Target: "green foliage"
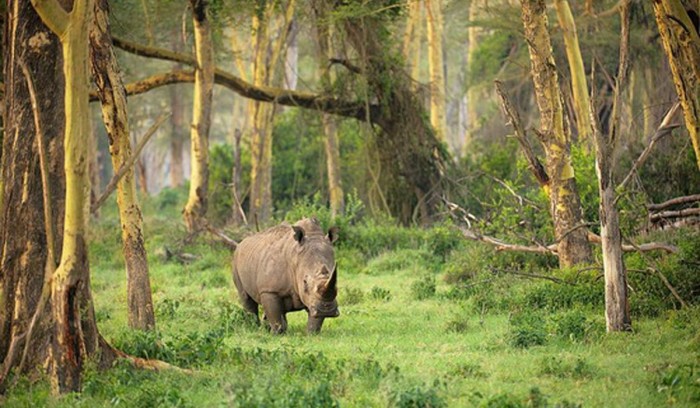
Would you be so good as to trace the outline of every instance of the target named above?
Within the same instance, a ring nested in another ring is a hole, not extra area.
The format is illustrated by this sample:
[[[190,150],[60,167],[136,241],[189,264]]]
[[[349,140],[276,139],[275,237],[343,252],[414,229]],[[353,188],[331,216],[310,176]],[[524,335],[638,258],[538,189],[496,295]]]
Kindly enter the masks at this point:
[[[567,283],[560,283],[548,281],[541,281],[526,288],[516,301],[525,308],[544,309],[553,311],[558,310],[569,309],[577,306],[586,307],[591,307],[602,306],[604,303],[604,284],[597,276],[589,273],[582,273],[578,276],[574,276],[574,271],[561,271],[555,276]]]
[[[377,286],[373,286],[369,293],[370,298],[377,301],[387,302],[391,300],[392,296],[390,290],[386,289]]]
[[[234,163],[233,149],[231,145],[225,144],[217,144],[209,149],[209,180],[208,211],[207,216],[209,220],[218,224],[226,221],[232,214],[233,203],[232,182],[232,171]]]
[[[594,376],[595,370],[585,359],[578,357],[574,359],[570,356],[559,357],[555,356],[546,356],[540,362],[540,370],[541,374],[563,378],[588,379]]]
[[[696,363],[688,363],[686,364],[668,364],[659,369],[655,370],[653,384],[656,392],[665,395],[668,404],[682,404],[697,405],[700,401],[700,366]]]
[[[474,405],[483,408],[546,408],[552,406],[547,396],[542,393],[538,387],[532,387],[526,397],[519,397],[509,392],[505,392],[494,395],[490,397],[486,398],[480,393],[474,393],[472,398]],[[583,405],[564,400],[553,405],[560,408],[579,408]]]
[[[394,251],[385,252],[367,262],[367,264],[363,272],[370,275],[378,275],[395,272],[403,270],[411,270],[413,275],[432,271],[436,262],[432,254],[425,250],[419,249],[402,249]]]
[[[339,298],[338,300],[340,304],[345,305],[353,305],[358,304],[362,302],[364,298],[364,293],[361,289],[357,288],[349,287],[343,287],[340,291]]]
[[[447,322],[445,326],[445,331],[453,333],[462,333],[466,332],[469,328],[469,316],[466,311],[462,311],[457,313],[454,313],[452,318]]]
[[[447,406],[446,402],[439,395],[435,387],[428,387],[424,386],[413,386],[407,389],[394,392],[393,398],[394,405],[398,408],[438,408]]]
[[[491,82],[495,79],[495,75],[499,72],[501,65],[507,58],[515,42],[515,38],[511,33],[503,31],[493,31],[479,40],[473,59],[469,64],[468,81],[469,87],[487,82]]]
[[[532,312],[521,312],[512,316],[508,336],[508,340],[511,345],[517,348],[528,348],[534,346],[544,345],[547,341],[547,333],[545,319],[539,314]]]
[[[483,371],[481,365],[474,363],[461,363],[451,371],[450,374],[456,377],[463,378],[485,378],[489,375]]]
[[[429,275],[425,274],[420,278],[413,281],[411,285],[411,292],[413,296],[416,300],[423,300],[435,297],[436,291],[436,283],[434,275]]]
[[[553,326],[553,331],[556,336],[564,340],[575,342],[598,338],[605,332],[605,325],[590,319],[589,314],[578,308],[568,310],[565,310],[558,314],[551,315],[550,320]]]

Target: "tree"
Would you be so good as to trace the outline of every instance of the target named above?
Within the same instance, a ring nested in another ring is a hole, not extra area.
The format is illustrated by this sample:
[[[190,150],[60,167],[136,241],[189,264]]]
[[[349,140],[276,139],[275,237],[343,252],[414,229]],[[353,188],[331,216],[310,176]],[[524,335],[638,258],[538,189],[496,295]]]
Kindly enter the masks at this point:
[[[343,214],[345,205],[340,173],[339,141],[337,131],[337,119],[331,115],[323,113],[322,120],[325,136],[324,141],[328,178],[329,197],[331,213],[334,217]],[[318,49],[319,68],[321,72],[321,81],[323,89],[330,89],[334,79],[328,62],[333,54],[331,32],[331,26],[328,22],[328,13],[326,1],[318,1],[313,2],[315,12]]]
[[[46,270],[54,271],[61,255],[65,200],[65,181],[63,174],[64,99],[56,96],[62,94],[65,87],[62,66],[55,63],[61,59],[61,46],[57,36],[46,27],[29,2],[17,0],[7,4],[5,19],[7,35],[3,38],[3,59],[5,94],[3,153],[1,166],[4,183],[0,221],[0,342],[0,359],[3,363],[0,384],[0,392],[11,369],[18,373],[23,373],[48,362],[52,330],[50,315],[45,311],[51,308],[50,299],[39,312],[42,316],[36,323],[33,335],[27,336],[27,330],[37,309],[43,291],[50,290],[50,285],[45,278]],[[22,65],[33,78],[36,98],[45,102],[38,121],[41,128],[36,128],[30,100],[29,89]],[[46,209],[42,193],[42,167],[49,172],[44,174],[48,185],[45,192],[52,207]],[[27,354],[23,367],[18,367],[22,352],[25,348],[31,351]],[[52,239],[47,236],[47,227],[56,233]],[[39,164],[40,155],[46,163],[45,167]],[[39,154],[38,147],[44,147],[44,155]],[[42,39],[35,43],[29,43],[31,38]],[[26,135],[23,137],[9,137],[9,135]]]
[[[272,216],[272,124],[277,104],[264,104],[257,101],[251,101],[249,105],[249,116],[252,120],[251,125],[251,170],[250,213],[249,217],[264,222]],[[272,21],[272,14],[277,2],[273,1],[258,4],[259,9],[253,16],[253,42],[254,46],[253,73],[253,85],[258,86],[263,86],[280,83],[279,61],[284,59],[289,27],[292,23],[296,0],[289,0],[286,4],[283,20],[279,25],[279,34],[274,41],[270,32]]]
[[[674,84],[683,109],[685,124],[690,136],[695,152],[698,167],[700,170],[700,37],[698,30],[697,17],[700,13],[697,2],[688,2],[687,9],[693,12],[697,21],[692,21],[681,0],[654,0],[653,5],[657,24],[663,47],[670,64]]]
[[[620,62],[614,90],[613,109],[611,116],[611,125],[609,135],[604,138],[592,109],[589,113],[591,118],[596,154],[596,169],[598,180],[600,201],[599,210],[601,229],[602,250],[605,281],[606,325],[608,331],[626,331],[631,330],[631,320],[627,292],[626,272],[622,257],[622,246],[618,212],[616,206],[615,181],[614,177],[615,161],[614,151],[619,137],[620,129],[621,89],[626,80],[628,65],[629,31],[629,0],[624,0],[620,8],[621,20],[621,31]]]
[[[522,8],[522,18],[531,61],[531,68],[536,98],[540,113],[540,131],[536,133],[545,151],[546,159],[545,167],[549,177],[549,183],[545,188],[550,200],[550,211],[553,221],[560,265],[564,267],[590,262],[592,258],[591,250],[582,218],[580,199],[574,177],[574,170],[571,164],[570,148],[571,136],[564,114],[561,93],[547,25],[546,8],[544,0],[521,0]]]
[[[556,0],[554,3],[560,27],[563,33],[565,48],[569,66],[573,96],[573,101],[579,140],[581,141],[589,139],[589,135],[591,132],[590,113],[587,81],[579,44],[575,21],[570,8],[568,0]]]
[[[445,91],[446,87],[444,71],[443,42],[442,36],[444,27],[443,21],[442,0],[424,0],[427,17],[428,51],[429,55],[430,89],[430,120],[439,140],[443,141],[447,141],[447,131],[445,101]]]
[[[193,117],[191,129],[191,162],[190,185],[188,199],[183,214],[186,226],[190,233],[198,231],[202,228],[206,216],[209,175],[208,164],[208,142],[211,119],[211,113],[215,66],[210,22],[207,13],[207,0],[189,0],[194,23],[196,62],[193,110]]]
[[[106,0],[95,0],[95,22],[91,28],[90,36],[92,71],[102,105],[103,118],[109,140],[109,146],[115,173],[128,161],[132,153],[127,112],[127,100],[115,54],[113,50],[109,22],[109,6]],[[117,185],[117,200],[122,230],[123,250],[126,268],[127,289],[128,322],[130,327],[143,330],[155,329],[155,321],[148,268],[147,254],[144,245],[142,213],[138,203],[133,169],[130,169]]]

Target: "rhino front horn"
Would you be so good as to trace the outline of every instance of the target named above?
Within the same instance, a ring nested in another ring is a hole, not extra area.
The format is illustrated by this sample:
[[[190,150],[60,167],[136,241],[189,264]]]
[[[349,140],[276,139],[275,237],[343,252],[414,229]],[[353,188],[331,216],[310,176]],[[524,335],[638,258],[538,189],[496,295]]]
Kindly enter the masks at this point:
[[[337,277],[337,263],[334,267],[329,279],[325,286],[324,295],[325,298],[335,298],[337,290],[336,291]]]

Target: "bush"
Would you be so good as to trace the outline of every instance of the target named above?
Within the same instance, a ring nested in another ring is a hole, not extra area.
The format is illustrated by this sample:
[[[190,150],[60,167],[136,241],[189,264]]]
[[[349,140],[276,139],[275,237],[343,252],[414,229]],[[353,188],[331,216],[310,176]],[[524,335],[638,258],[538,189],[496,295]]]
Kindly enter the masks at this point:
[[[423,249],[400,249],[395,251],[385,252],[369,261],[362,272],[373,275],[377,275],[405,270],[410,270],[416,274],[432,271],[436,266],[437,261],[429,252]]]
[[[511,318],[509,331],[507,336],[511,345],[518,348],[528,348],[532,346],[543,345],[547,342],[547,332],[544,318],[540,315],[535,313],[521,313],[515,315]]]
[[[380,287],[374,286],[370,291],[369,295],[373,300],[386,302],[390,301],[392,296],[390,291],[386,289]]]
[[[407,389],[394,392],[393,401],[396,407],[403,408],[438,408],[447,406],[443,398],[440,397],[435,387],[414,386]]]
[[[364,297],[364,293],[361,289],[357,288],[347,287],[341,288],[339,299],[339,303],[343,305],[353,305],[358,304],[362,302]]]
[[[423,277],[416,280],[411,284],[411,292],[414,298],[418,300],[423,300],[431,298],[435,296],[436,292],[436,284],[435,277],[431,275],[424,275]]]
[[[653,384],[657,392],[666,395],[669,404],[679,403],[697,406],[700,401],[700,367],[695,363],[672,365],[670,364],[656,371]]]
[[[582,358],[576,358],[573,362],[571,358],[561,358],[554,356],[549,356],[543,358],[540,362],[540,372],[545,375],[550,375],[561,378],[586,379],[593,377],[594,373],[593,367]]]
[[[596,338],[605,332],[605,326],[589,318],[588,315],[578,308],[573,310],[565,311],[550,318],[553,324],[553,330],[555,335],[561,339],[572,341],[582,341],[592,338]]]

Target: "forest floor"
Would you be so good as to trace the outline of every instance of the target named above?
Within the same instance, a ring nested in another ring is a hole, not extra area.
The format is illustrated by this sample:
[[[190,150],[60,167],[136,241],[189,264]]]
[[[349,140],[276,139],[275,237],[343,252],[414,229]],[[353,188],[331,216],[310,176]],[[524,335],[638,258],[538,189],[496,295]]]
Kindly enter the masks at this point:
[[[118,221],[107,208],[92,233],[91,248],[92,287],[99,328],[106,339],[120,349],[141,356],[161,359],[192,370],[188,373],[139,371],[122,362],[103,374],[88,367],[82,393],[54,400],[46,382],[31,383],[24,381],[3,401],[6,407],[41,406],[115,406],[140,407],[163,406],[319,407],[338,406],[361,407],[454,407],[481,406],[495,407],[544,406],[625,407],[699,406],[700,399],[700,312],[697,307],[684,311],[668,311],[655,317],[635,318],[633,333],[605,334],[602,306],[540,312],[522,325],[522,310],[487,309],[486,303],[450,295],[453,286],[445,283],[440,265],[426,273],[423,249],[382,251],[367,261],[346,261],[357,252],[338,248],[340,318],[327,319],[320,335],[305,334],[306,312],[289,313],[289,330],[277,337],[250,322],[239,307],[231,278],[229,249],[205,238],[181,250],[197,256],[194,261],[183,263],[165,257],[165,248],[174,243],[172,230],[183,236],[179,220],[165,213],[147,218],[147,235],[157,332],[141,333],[127,329],[125,275],[121,259]],[[508,289],[514,297],[533,282],[518,278]]]

